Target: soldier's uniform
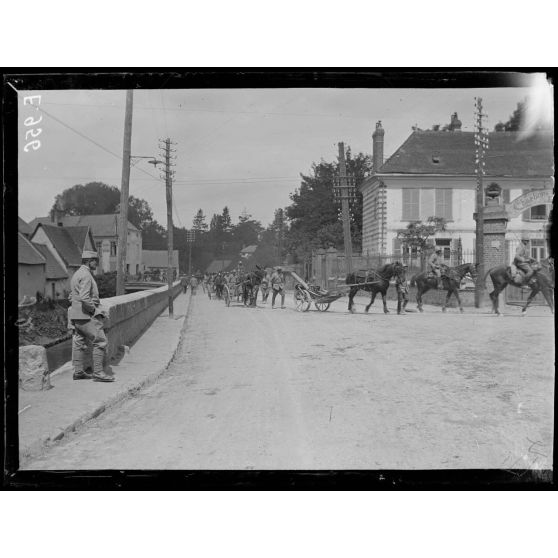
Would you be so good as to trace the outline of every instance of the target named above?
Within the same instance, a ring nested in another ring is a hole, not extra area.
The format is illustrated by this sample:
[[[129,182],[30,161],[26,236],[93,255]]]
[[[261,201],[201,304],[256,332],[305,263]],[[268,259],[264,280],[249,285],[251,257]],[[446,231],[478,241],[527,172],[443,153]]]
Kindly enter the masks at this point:
[[[438,247],[432,255],[429,258],[428,262],[430,269],[434,274],[437,279],[438,288],[441,288],[441,266],[440,255],[442,250]]]
[[[277,294],[281,294],[281,308],[285,308],[285,299],[284,282],[284,278],[281,267],[277,269],[273,274],[271,278],[271,283],[273,292],[272,299],[272,309],[276,308],[275,307],[275,301]]]
[[[88,265],[83,264],[74,274],[71,280],[69,297],[71,304],[68,310],[69,327],[73,329],[72,346],[72,361],[74,368],[74,379],[86,379],[91,377],[84,370],[85,353],[88,340],[93,344],[92,356],[93,360],[93,379],[100,381],[114,381],[113,377],[104,373],[104,361],[105,353],[108,342],[103,329],[104,312],[100,306],[99,294],[97,284]],[[98,259],[96,252],[84,251],[81,259]]]
[[[396,289],[398,302],[397,307],[397,313],[401,314],[405,312],[405,308],[408,302],[408,296],[409,288],[407,279],[396,275],[395,282]],[[405,268],[408,266],[404,266]]]
[[[514,264],[521,270],[525,273],[525,282],[528,282],[532,276],[534,272],[530,264],[533,260],[530,255],[528,246],[524,242],[528,241],[528,238],[523,238],[520,244],[516,250],[514,260]]]

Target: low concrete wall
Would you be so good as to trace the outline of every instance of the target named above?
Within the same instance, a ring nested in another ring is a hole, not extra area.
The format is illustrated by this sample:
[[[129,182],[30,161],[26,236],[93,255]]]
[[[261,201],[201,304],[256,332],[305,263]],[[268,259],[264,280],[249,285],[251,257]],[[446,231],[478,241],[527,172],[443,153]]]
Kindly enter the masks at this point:
[[[106,355],[108,359],[116,355],[120,346],[132,344],[153,322],[156,318],[168,306],[168,286],[160,287],[160,288],[103,299],[101,303],[108,311],[108,317],[105,321],[105,330],[109,343]],[[173,300],[183,291],[179,280],[173,284],[172,291]]]

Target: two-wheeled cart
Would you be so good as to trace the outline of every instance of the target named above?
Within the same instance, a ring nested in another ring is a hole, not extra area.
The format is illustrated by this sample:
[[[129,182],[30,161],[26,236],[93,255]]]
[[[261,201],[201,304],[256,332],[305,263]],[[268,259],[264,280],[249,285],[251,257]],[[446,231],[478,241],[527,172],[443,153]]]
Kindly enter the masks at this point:
[[[332,302],[344,296],[345,292],[339,291],[328,291],[318,286],[309,284],[300,278],[296,273],[291,271],[290,273],[296,281],[294,292],[294,300],[297,311],[304,312],[308,311],[313,303],[318,311],[323,312],[328,310]]]

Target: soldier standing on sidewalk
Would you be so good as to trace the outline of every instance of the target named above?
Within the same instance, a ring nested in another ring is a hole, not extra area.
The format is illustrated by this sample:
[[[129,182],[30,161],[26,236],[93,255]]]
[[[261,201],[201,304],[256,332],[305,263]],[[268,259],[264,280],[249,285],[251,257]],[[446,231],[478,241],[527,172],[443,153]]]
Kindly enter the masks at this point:
[[[90,379],[103,382],[114,382],[114,377],[106,374],[104,370],[104,361],[105,353],[108,342],[103,329],[104,312],[101,308],[97,284],[91,272],[97,269],[99,257],[95,251],[83,251],[82,256],[82,265],[74,274],[71,280],[70,305],[68,309],[68,320],[73,331],[72,344],[72,360],[74,368],[73,380]],[[93,344],[93,375],[86,373],[84,369],[84,359],[88,340]]]

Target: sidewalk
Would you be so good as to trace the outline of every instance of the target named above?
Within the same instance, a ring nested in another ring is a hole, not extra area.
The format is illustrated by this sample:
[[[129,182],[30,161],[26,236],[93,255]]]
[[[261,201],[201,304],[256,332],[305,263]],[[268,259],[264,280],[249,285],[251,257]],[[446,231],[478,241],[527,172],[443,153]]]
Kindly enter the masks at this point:
[[[156,319],[150,327],[136,342],[118,364],[111,365],[117,381],[110,383],[93,382],[89,380],[73,381],[71,366],[63,366],[51,379],[52,389],[40,392],[19,391],[19,444],[20,468],[24,468],[25,462],[41,453],[46,446],[78,428],[85,422],[95,417],[135,392],[151,384],[163,373],[174,356],[179,344],[182,330],[189,307],[191,298],[189,290],[186,294],[181,294],[174,300],[174,319],[168,319],[168,308]]]

